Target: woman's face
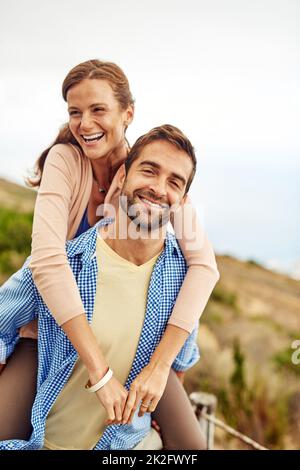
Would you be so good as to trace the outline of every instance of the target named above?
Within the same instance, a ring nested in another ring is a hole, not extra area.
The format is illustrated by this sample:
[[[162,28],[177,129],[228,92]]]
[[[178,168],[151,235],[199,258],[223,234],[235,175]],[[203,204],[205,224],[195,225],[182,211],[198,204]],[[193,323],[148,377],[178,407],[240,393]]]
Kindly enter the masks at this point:
[[[67,98],[69,117],[69,125],[71,132],[82,148],[86,156],[91,159],[97,159],[106,156],[123,144],[125,128],[129,125],[133,118],[133,108],[131,105],[126,111],[122,110],[114,95],[112,88],[106,80],[98,79],[85,79],[70,89],[67,94]]]

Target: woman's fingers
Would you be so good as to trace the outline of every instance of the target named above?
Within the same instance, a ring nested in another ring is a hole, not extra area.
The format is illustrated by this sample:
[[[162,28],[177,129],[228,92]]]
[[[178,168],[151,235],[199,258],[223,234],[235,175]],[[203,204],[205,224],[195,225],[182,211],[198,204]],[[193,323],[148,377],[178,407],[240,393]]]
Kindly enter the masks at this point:
[[[111,421],[115,420],[115,414],[114,407],[111,405],[106,405],[106,409],[108,416],[108,420]]]
[[[150,408],[152,405],[154,397],[150,394],[148,394],[142,398],[138,415],[140,417],[145,416],[143,415],[147,412],[150,412]]]
[[[136,408],[137,408],[135,404],[136,402],[136,392],[134,389],[130,389],[127,399],[123,414],[122,420],[122,424],[126,424],[128,421],[129,417],[130,417],[132,412],[135,412]]]
[[[142,398],[142,395],[138,393],[137,392],[135,402],[128,419],[128,424],[131,424],[133,419],[133,417],[135,413],[139,406],[140,402]]]
[[[116,403],[114,408],[115,414],[115,421],[119,423],[122,421],[122,408],[121,403]]]
[[[154,396],[148,409],[149,414],[150,413],[153,413],[156,409],[157,406],[160,399],[160,397],[158,398],[154,398]]]
[[[107,413],[107,418],[104,425],[118,424],[122,421],[123,409],[124,409],[128,393],[126,389],[121,385],[115,377],[112,377],[103,387],[96,392],[98,398],[105,409]]]

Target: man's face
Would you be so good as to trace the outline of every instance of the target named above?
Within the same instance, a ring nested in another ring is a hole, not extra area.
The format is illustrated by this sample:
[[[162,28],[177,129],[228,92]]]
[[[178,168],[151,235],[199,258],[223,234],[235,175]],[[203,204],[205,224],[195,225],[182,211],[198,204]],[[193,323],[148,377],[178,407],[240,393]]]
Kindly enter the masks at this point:
[[[133,222],[143,230],[151,231],[155,230],[164,225],[168,222],[170,213],[171,206],[182,203],[185,193],[185,189],[193,168],[192,162],[189,156],[186,152],[163,140],[160,140],[149,143],[130,167],[121,192],[121,196],[126,196],[126,198],[121,197],[120,202],[122,208]]]

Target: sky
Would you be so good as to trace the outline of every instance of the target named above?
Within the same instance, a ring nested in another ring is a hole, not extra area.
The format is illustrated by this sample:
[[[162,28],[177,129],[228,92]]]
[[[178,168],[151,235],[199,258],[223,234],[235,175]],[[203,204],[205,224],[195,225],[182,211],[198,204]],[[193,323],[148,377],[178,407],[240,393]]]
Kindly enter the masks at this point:
[[[183,129],[197,150],[198,170],[190,194],[217,253],[230,254],[242,259],[253,259],[271,268],[287,272],[300,278],[300,131],[300,2],[296,0],[157,0],[146,1],[56,0],[45,2],[33,0],[11,0],[0,4],[0,176],[22,183],[24,175],[33,165],[40,152],[55,138],[59,127],[67,120],[66,105],[61,96],[61,85],[65,76],[72,67],[85,60],[96,58],[115,62],[122,67],[128,77],[136,103],[135,118],[127,133],[131,144],[141,134],[160,124],[171,123]]]

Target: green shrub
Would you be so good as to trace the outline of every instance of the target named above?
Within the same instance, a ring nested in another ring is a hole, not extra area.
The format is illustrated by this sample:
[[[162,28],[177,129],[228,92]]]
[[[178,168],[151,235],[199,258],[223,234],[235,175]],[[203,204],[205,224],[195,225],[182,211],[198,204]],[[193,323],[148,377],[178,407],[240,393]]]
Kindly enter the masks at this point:
[[[22,213],[14,211],[10,209],[0,208],[0,273],[9,276],[21,266],[25,258],[30,254],[31,242],[32,223],[33,213]]]
[[[300,375],[300,364],[293,364],[292,359],[292,355],[295,351],[291,348],[288,348],[275,354],[272,358],[273,361],[279,370],[284,371],[291,372],[297,375]]]
[[[215,301],[232,307],[237,308],[237,295],[233,292],[231,292],[219,286],[217,286],[214,290],[212,294],[211,299]]]

